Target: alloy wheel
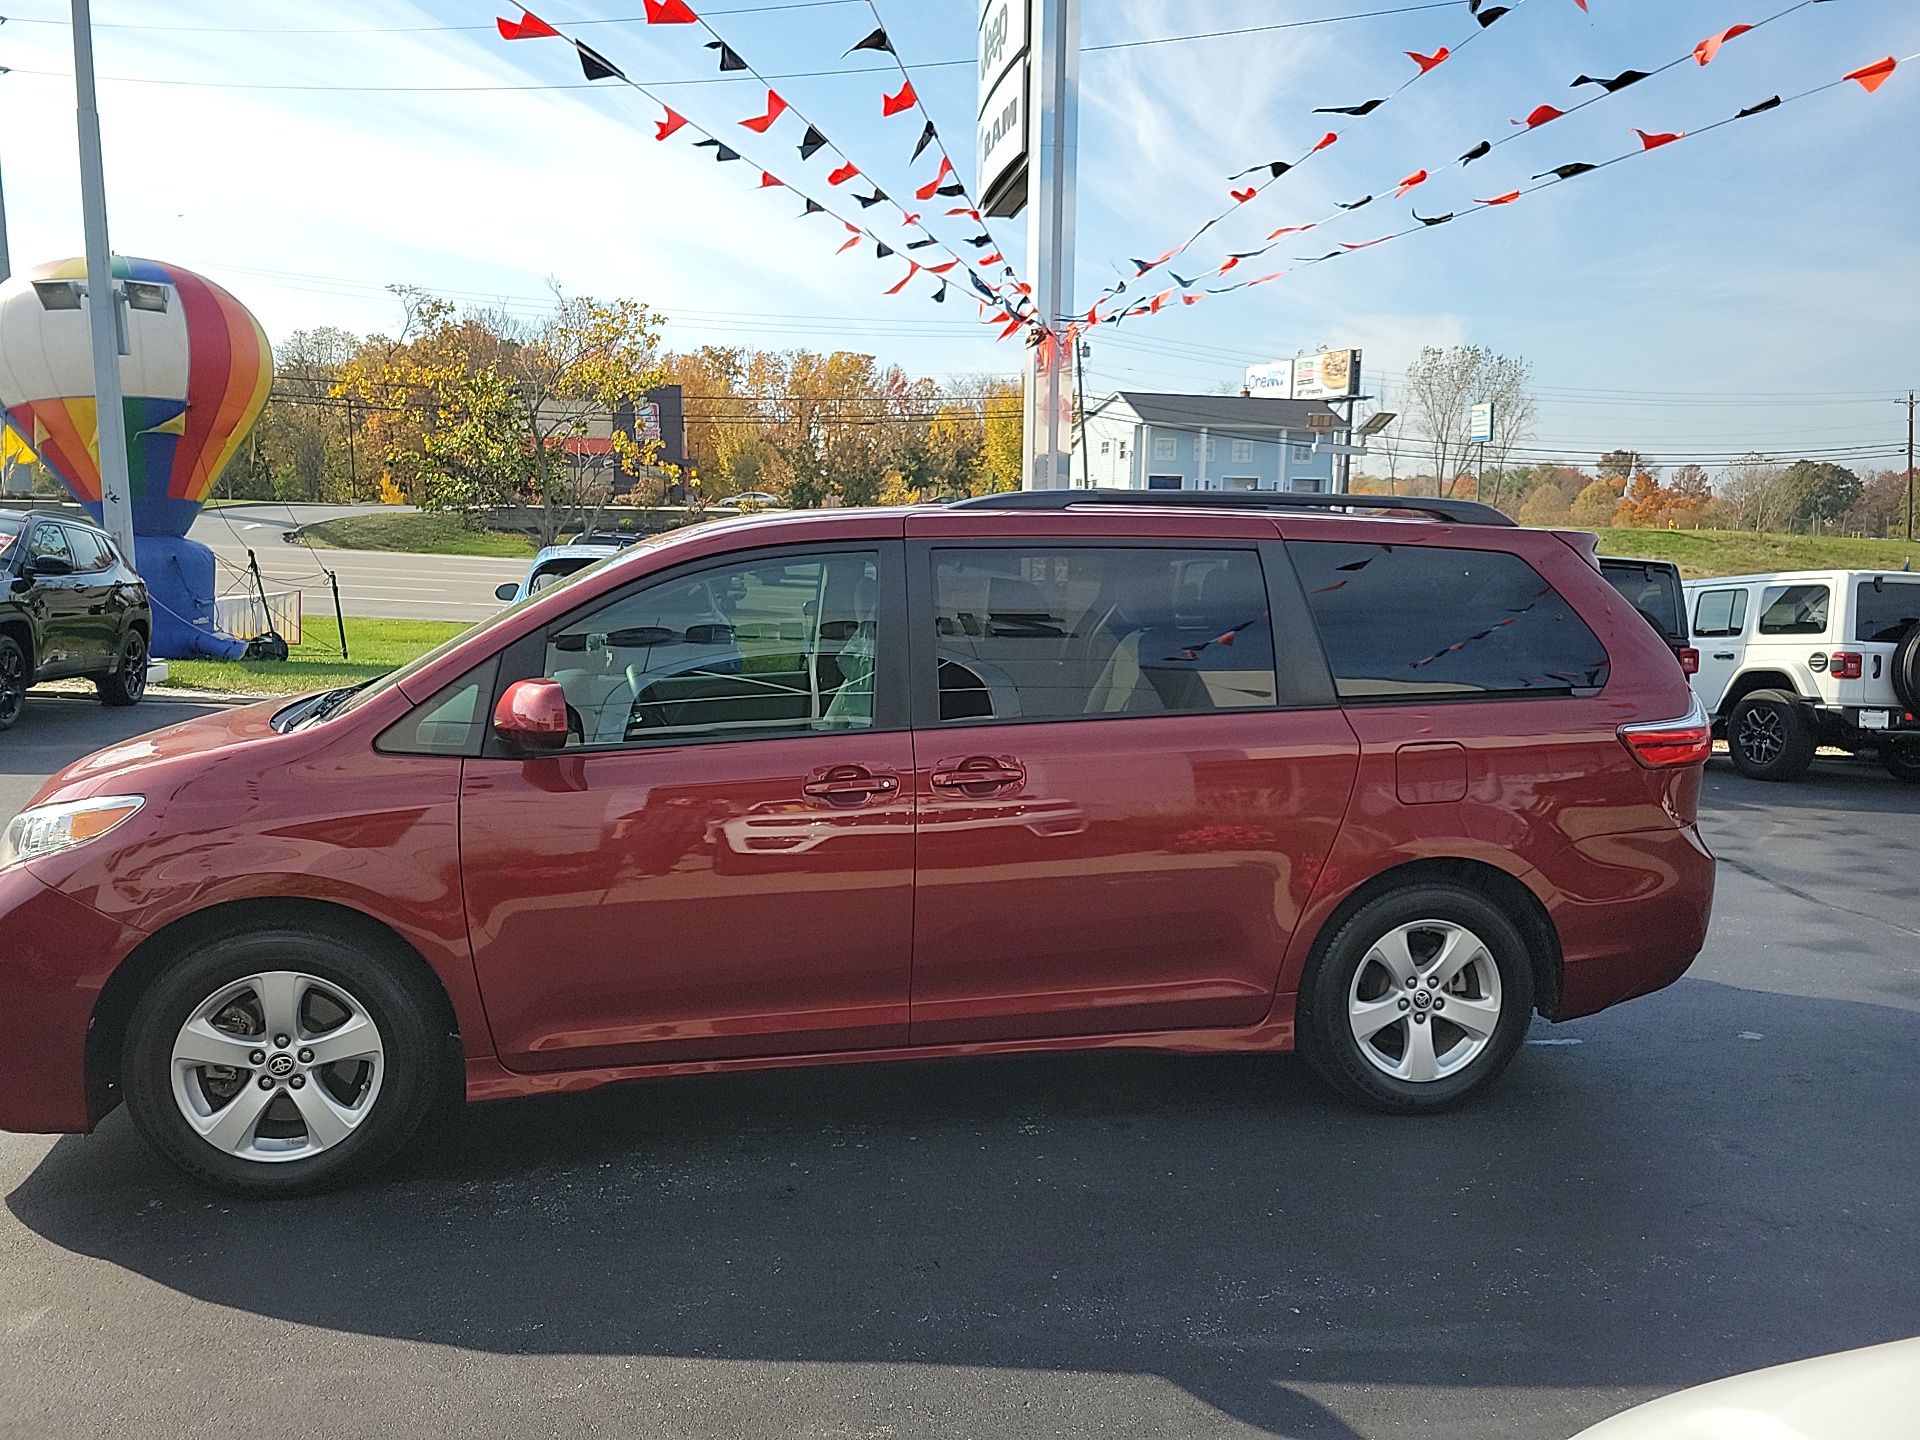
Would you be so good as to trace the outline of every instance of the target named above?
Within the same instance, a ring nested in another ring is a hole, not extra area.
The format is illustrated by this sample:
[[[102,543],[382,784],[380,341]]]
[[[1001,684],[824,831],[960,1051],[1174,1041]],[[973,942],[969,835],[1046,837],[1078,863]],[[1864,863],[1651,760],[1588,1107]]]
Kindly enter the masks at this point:
[[[386,1068],[383,1037],[365,1006],[341,985],[294,971],[268,971],[227,984],[194,1008],[173,1043],[171,1071],[173,1099],[190,1127],[215,1149],[248,1161],[283,1162],[319,1155],[346,1140],[374,1110]]]
[[[1749,762],[1762,767],[1772,764],[1784,752],[1787,742],[1785,721],[1777,709],[1764,705],[1751,705],[1743,712],[1735,741]]]
[[[1503,1011],[1499,969],[1487,945],[1472,931],[1450,920],[1428,919],[1400,925],[1380,936],[1355,971],[1348,993],[1348,1021],[1354,1039],[1368,1063],[1387,1076],[1416,1084],[1444,1079],[1470,1066],[1489,1046]]]
[[[0,646],[0,729],[9,726],[17,720],[23,708],[26,695],[25,658],[16,642]]]
[[[138,632],[131,632],[122,648],[121,663],[121,687],[128,700],[136,701],[143,697],[147,682],[148,652],[145,640]]]

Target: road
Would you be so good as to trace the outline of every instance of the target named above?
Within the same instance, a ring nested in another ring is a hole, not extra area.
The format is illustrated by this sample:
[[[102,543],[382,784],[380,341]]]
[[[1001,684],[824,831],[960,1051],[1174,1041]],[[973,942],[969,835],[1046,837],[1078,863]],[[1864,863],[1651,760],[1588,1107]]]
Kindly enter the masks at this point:
[[[1867,767],[1825,765],[1794,787],[1749,783],[1713,763],[1704,823],[1724,863],[1710,947],[1686,979],[1663,993],[1560,1028],[1542,1025],[1496,1092],[1464,1113],[1405,1122],[1344,1109],[1292,1058],[1101,1054],[795,1071],[673,1082],[476,1109],[397,1175],[352,1192],[279,1205],[245,1205],[188,1187],[148,1154],[122,1113],[89,1138],[0,1137],[0,1435],[171,1437],[397,1435],[1331,1437],[1553,1440],[1651,1395],[1758,1366],[1920,1332],[1920,794]],[[5,740],[10,801],[60,746],[97,744],[134,716],[39,697]]]
[[[333,617],[333,599],[325,569],[337,574],[343,612],[358,616],[465,621],[480,620],[501,607],[493,591],[502,581],[523,579],[528,563],[524,560],[309,548],[284,542],[283,536],[297,525],[362,513],[395,513],[395,506],[260,505],[203,508],[188,535],[212,548],[221,563],[219,587],[222,593],[245,590],[249,548],[256,555],[267,590],[300,589],[305,623],[323,626]]]

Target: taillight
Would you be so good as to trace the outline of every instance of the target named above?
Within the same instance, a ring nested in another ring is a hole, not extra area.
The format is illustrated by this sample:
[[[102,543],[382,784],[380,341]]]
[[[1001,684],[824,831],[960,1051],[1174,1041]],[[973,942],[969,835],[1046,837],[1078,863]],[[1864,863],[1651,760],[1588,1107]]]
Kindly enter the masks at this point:
[[[1679,650],[1678,655],[1683,672],[1690,676],[1697,674],[1700,666],[1700,653],[1696,648],[1684,647]]]
[[[1859,679],[1863,677],[1863,654],[1856,652],[1834,652],[1831,657],[1829,674],[1835,679]]]
[[[1625,725],[1617,731],[1621,740],[1640,763],[1650,769],[1681,767],[1704,762],[1711,755],[1712,737],[1711,723],[1696,697],[1688,714],[1678,719]]]

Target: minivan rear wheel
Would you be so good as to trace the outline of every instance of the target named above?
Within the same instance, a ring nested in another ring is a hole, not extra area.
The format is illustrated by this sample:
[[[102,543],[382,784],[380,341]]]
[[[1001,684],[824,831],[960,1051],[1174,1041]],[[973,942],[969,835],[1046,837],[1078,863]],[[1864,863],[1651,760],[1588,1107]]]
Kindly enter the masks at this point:
[[[1726,730],[1730,758],[1738,771],[1749,778],[1773,781],[1798,780],[1810,768],[1818,742],[1814,726],[1798,698],[1780,690],[1760,689],[1743,696],[1729,712]]]
[[[1364,1106],[1392,1113],[1436,1112],[1463,1103],[1498,1078],[1522,1043],[1533,1007],[1533,972],[1526,944],[1513,920],[1484,897],[1464,887],[1428,882],[1394,890],[1371,900],[1347,921],[1308,967],[1299,997],[1300,1046],[1308,1062],[1335,1090]]]
[[[142,996],[131,1018],[122,1056],[122,1084],[131,1116],[147,1140],[177,1167],[201,1182],[245,1197],[274,1198],[310,1193],[357,1180],[398,1153],[417,1133],[442,1091],[436,1005],[403,963],[345,936],[291,926],[218,938],[180,957]]]

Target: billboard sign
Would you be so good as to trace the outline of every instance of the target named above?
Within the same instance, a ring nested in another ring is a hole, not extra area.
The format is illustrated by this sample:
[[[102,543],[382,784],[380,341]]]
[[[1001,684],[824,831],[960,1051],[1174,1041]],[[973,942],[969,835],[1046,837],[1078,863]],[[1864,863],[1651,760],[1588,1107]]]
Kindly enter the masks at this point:
[[[1360,394],[1361,354],[1360,350],[1337,350],[1296,358],[1292,363],[1292,382],[1290,398],[1297,400],[1342,400]]]
[[[1290,399],[1293,367],[1291,360],[1268,364],[1248,367],[1245,372],[1244,387],[1249,396],[1263,398]]]
[[[977,170],[975,190],[985,213],[998,217],[1016,214],[1025,204],[1025,180],[1030,132],[1028,70],[1030,19],[1028,0],[982,0],[978,51]]]
[[[1492,401],[1470,405],[1469,410],[1467,442],[1475,444],[1488,444],[1494,439],[1494,414],[1495,408]]]

